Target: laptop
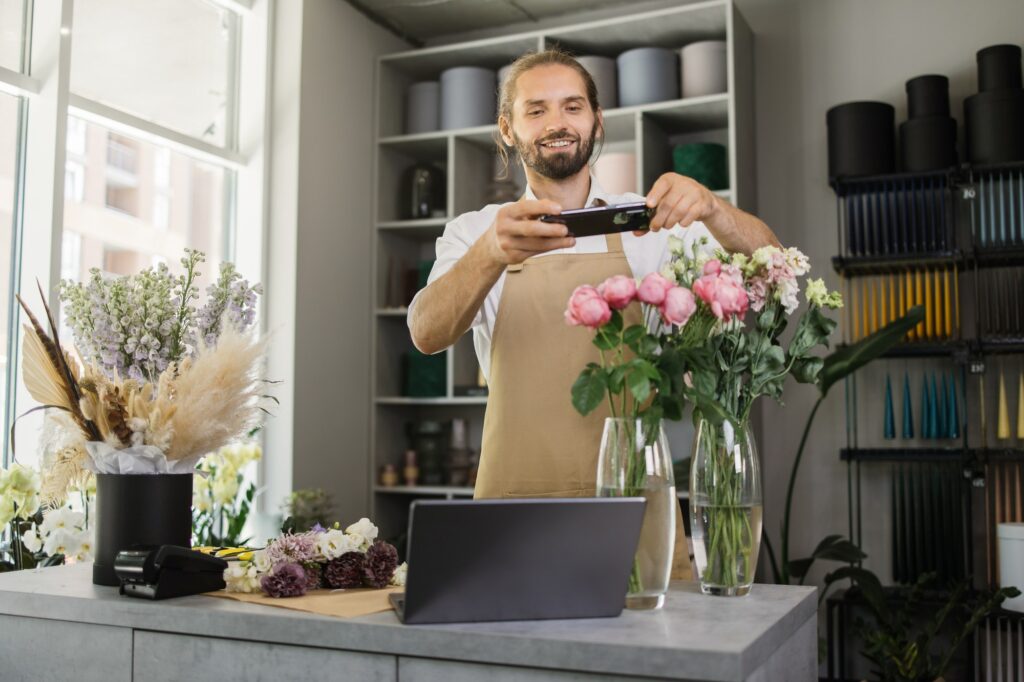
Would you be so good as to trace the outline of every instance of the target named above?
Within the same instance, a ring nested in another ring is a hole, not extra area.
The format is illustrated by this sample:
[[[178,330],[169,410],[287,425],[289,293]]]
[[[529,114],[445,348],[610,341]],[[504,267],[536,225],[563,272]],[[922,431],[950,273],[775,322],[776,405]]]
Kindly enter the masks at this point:
[[[389,595],[400,619],[407,624],[613,617],[621,613],[642,523],[645,502],[644,498],[561,498],[474,500],[416,500],[410,508],[408,539],[408,571],[405,593]]]

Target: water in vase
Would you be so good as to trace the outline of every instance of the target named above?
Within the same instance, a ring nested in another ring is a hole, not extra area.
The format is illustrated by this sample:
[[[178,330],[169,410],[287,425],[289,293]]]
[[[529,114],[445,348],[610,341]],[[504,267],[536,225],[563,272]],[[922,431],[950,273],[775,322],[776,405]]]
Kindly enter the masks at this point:
[[[701,580],[701,588],[706,594],[725,595],[742,595],[748,593],[753,582],[762,527],[762,505],[724,506],[711,506],[707,495],[692,495],[690,500],[695,564]]]

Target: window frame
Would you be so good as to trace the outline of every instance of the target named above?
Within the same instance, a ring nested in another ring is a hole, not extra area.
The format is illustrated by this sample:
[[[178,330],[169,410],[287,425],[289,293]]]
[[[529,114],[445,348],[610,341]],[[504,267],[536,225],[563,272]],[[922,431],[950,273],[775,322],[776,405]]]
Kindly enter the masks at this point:
[[[14,297],[19,292],[30,302],[38,298],[36,280],[43,286],[55,316],[60,316],[58,292],[61,273],[68,118],[72,116],[129,136],[162,145],[193,158],[226,169],[223,253],[249,278],[266,282],[267,173],[270,124],[268,101],[271,74],[272,20],[276,0],[206,0],[238,16],[229,62],[231,91],[228,106],[228,129],[221,147],[74,93],[70,87],[74,0],[24,0],[23,49],[20,71],[0,67],[0,92],[20,97],[11,251],[7,255],[11,262],[8,330],[7,369],[5,380],[4,438],[0,464],[5,467],[11,462],[10,428],[16,415],[35,405],[20,382],[21,312]],[[56,64],[39,75],[33,72],[32,64]],[[265,330],[265,315],[259,315]]]

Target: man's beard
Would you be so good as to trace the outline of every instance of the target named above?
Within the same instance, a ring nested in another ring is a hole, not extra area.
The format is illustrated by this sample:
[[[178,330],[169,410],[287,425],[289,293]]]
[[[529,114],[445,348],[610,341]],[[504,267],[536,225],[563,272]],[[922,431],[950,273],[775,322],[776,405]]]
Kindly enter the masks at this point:
[[[592,127],[589,139],[584,140],[567,132],[562,132],[543,138],[536,143],[526,143],[513,134],[516,150],[528,168],[547,178],[558,180],[569,178],[576,174],[588,163],[593,151],[596,138],[597,126]],[[561,139],[577,142],[575,152],[555,152],[545,154],[539,147],[540,143],[552,142]]]

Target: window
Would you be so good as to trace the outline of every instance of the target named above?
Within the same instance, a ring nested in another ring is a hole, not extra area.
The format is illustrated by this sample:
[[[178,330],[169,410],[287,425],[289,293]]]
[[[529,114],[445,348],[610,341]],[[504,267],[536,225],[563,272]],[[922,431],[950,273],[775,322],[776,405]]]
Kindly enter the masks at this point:
[[[237,13],[203,0],[89,0],[75,3],[72,49],[71,90],[77,94],[219,146],[230,143],[229,126],[233,127],[235,69],[238,23]]]
[[[4,439],[1,465],[10,461],[10,427],[12,416],[35,406],[17,375],[19,339],[9,337],[19,323],[17,308],[11,305],[16,290],[38,308],[37,279],[54,292],[60,279],[84,280],[93,266],[108,274],[126,274],[163,262],[176,271],[186,246],[204,251],[211,266],[203,269],[205,278],[216,277],[216,262],[235,258],[228,245],[242,243],[244,262],[236,263],[247,278],[260,279],[264,145],[257,137],[264,128],[269,0],[0,0],[0,292],[5,304],[0,312],[0,363],[8,388],[0,398]],[[41,412],[18,421],[18,461],[34,465]],[[66,26],[61,9],[71,3],[71,42],[58,39]],[[242,206],[245,233],[235,235],[235,215]],[[60,197],[60,182],[64,188],[63,212],[53,208],[54,195]]]

